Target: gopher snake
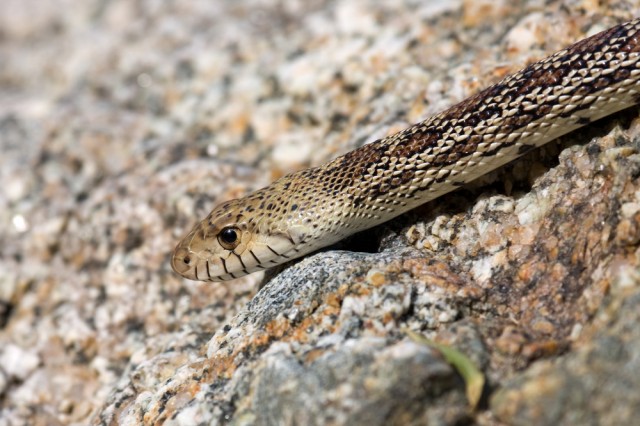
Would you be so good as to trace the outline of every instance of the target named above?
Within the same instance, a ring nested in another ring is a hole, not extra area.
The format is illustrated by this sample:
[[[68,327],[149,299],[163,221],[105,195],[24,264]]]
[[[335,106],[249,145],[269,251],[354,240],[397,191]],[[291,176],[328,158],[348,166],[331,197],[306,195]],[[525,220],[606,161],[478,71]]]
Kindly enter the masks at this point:
[[[503,79],[498,83],[430,118],[398,133],[363,146],[318,167],[307,169],[285,176],[266,187],[239,199],[228,201],[218,206],[189,232],[175,249],[171,264],[177,273],[188,279],[218,281],[231,279],[286,262],[388,220],[410,209],[451,191],[547,142],[575,129],[640,101],[640,18],[580,41]]]

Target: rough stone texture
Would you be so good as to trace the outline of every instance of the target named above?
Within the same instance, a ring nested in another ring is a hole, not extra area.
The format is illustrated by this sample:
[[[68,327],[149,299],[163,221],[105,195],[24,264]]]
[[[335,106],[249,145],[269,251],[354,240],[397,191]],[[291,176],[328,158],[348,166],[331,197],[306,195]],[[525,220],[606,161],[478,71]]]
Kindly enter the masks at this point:
[[[210,2],[4,0],[0,10],[0,425],[133,424],[482,424],[628,424],[639,417],[640,393],[640,123],[637,107],[588,126],[471,185],[378,228],[288,266],[261,283],[259,274],[223,284],[186,283],[170,271],[167,257],[178,238],[217,202],[244,194],[291,170],[316,164],[420,120],[521,67],[580,38],[640,14],[639,2],[547,1],[260,1]],[[467,406],[463,381],[436,350],[411,341],[402,332],[407,327],[464,353],[488,376],[487,397],[475,412]]]
[[[640,364],[640,338],[638,330],[640,295],[636,288],[630,291],[618,288],[619,294],[614,305],[608,305],[581,338],[574,351],[555,361],[545,361],[533,366],[527,371],[511,380],[493,398],[493,406],[499,417],[515,424],[635,424],[640,415],[639,395],[637,381]]]

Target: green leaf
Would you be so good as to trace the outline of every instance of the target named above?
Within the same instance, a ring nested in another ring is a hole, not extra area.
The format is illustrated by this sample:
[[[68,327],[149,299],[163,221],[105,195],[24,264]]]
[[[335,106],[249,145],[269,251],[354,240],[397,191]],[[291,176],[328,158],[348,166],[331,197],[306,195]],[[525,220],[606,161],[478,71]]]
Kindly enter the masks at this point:
[[[452,366],[464,380],[466,387],[466,395],[469,403],[472,409],[476,409],[482,396],[485,382],[485,376],[468,357],[459,351],[451,347],[433,341],[411,330],[405,329],[404,331],[411,339],[417,343],[429,346],[439,351],[442,355],[446,362]]]

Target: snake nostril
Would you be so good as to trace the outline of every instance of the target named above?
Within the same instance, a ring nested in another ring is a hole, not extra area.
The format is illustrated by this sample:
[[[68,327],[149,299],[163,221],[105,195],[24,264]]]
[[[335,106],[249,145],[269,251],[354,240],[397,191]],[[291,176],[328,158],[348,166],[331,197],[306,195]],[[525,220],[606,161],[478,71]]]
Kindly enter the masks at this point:
[[[174,251],[171,261],[171,265],[174,271],[181,275],[186,276],[190,274],[190,272],[197,263],[198,261],[198,256],[189,250],[182,247],[177,247]]]

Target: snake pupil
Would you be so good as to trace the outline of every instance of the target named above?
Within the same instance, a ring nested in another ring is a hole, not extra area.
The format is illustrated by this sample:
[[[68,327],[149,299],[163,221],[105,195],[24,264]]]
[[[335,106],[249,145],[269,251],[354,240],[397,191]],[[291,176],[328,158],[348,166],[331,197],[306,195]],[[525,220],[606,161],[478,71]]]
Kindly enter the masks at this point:
[[[183,262],[188,265],[189,265],[191,260],[189,256],[186,256],[183,258]]]
[[[237,239],[237,234],[235,230],[231,228],[224,228],[220,233],[220,237],[222,241],[228,244],[233,244]]]

